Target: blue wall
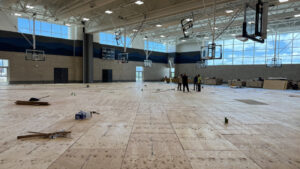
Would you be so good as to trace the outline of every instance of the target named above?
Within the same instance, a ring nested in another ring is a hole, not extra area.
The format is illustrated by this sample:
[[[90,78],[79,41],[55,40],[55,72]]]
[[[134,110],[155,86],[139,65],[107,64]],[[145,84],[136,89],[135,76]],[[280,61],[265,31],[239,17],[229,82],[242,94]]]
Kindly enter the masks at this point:
[[[197,63],[195,62],[200,61],[200,51],[196,51],[198,52],[190,52],[176,53],[175,62],[175,63],[179,64],[186,63]]]
[[[71,56],[82,56],[83,49],[81,40],[70,40],[55,38],[40,36],[36,36],[36,49],[40,50],[44,50],[46,54],[56,55]],[[32,47],[20,33],[3,31],[0,31],[0,51],[24,52],[28,49],[32,49]],[[143,62],[146,58],[144,50],[128,48],[129,57],[129,61],[136,61]],[[122,52],[123,48],[119,47],[103,45],[94,42],[94,57],[98,58],[102,58],[102,47],[106,47],[115,48],[117,54]],[[152,52],[150,59],[155,63],[168,63],[168,53]],[[32,35],[24,34],[28,38],[32,43]]]
[[[38,36],[36,36],[36,49],[40,50],[44,50],[46,54],[58,55],[71,56],[82,56],[82,41],[78,41],[61,39],[48,37]],[[0,50],[3,51],[21,52],[25,52],[27,48],[28,49],[32,49],[32,47],[20,33],[1,31],[0,32]],[[32,42],[32,35],[24,34],[28,39]]]
[[[144,62],[144,61],[146,58],[146,56],[144,50],[129,48],[127,48],[127,53],[129,53],[128,58],[129,61],[133,61]],[[120,53],[124,51],[124,48],[120,47],[105,45],[94,43],[94,57],[98,58],[102,58],[102,47],[113,48],[115,49],[115,54],[116,56]],[[152,52],[149,58],[152,62],[157,63],[168,63],[168,53],[154,52]]]

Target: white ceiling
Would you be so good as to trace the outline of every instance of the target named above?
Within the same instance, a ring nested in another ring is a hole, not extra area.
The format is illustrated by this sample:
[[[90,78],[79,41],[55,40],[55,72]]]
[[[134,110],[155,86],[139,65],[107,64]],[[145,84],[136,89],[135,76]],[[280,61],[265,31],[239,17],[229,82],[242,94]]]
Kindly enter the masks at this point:
[[[81,22],[83,18],[91,19],[85,23],[87,33],[93,33],[103,31],[113,31],[126,29],[127,35],[135,36],[137,34],[150,37],[159,41],[170,41],[174,42],[183,36],[180,23],[180,20],[193,14],[194,18],[194,27],[193,31],[195,37],[211,36],[211,29],[210,24],[214,14],[214,0],[144,0],[144,5],[139,5],[135,4],[135,0],[0,0],[0,10],[13,14],[16,12],[28,17],[32,17],[34,15],[37,19],[55,22],[63,24],[70,24],[79,26],[83,26]],[[246,2],[255,2],[255,0],[216,0],[216,19],[217,35],[224,31],[223,37],[233,34],[239,34],[241,30],[243,18],[243,7]],[[272,31],[294,29],[299,29],[300,25],[300,17],[295,19],[294,14],[300,14],[300,0],[290,0],[284,3],[279,3],[278,0],[263,0],[269,2],[270,6],[269,11],[269,29]],[[224,11],[231,8],[235,12],[228,14]],[[114,12],[110,15],[104,13],[108,9]],[[235,19],[227,29],[227,27],[234,16]],[[162,24],[162,28],[157,28],[155,24]],[[26,8],[27,5],[33,6],[33,9]],[[134,34],[133,29],[140,30]],[[161,39],[161,35],[167,36]]]

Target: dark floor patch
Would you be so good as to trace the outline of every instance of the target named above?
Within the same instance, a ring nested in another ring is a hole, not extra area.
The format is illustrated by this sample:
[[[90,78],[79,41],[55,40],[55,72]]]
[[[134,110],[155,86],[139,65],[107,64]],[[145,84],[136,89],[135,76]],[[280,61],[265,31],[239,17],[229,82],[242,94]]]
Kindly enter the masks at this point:
[[[253,105],[268,105],[268,104],[261,102],[249,99],[235,99],[238,101],[242,102],[246,104]]]
[[[300,98],[300,95],[291,95],[288,97],[295,97]]]

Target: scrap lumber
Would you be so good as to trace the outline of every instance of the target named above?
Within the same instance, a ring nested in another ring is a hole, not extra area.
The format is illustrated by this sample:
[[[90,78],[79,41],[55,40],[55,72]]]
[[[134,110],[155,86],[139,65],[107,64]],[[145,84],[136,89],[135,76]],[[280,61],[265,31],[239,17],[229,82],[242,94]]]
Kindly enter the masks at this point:
[[[27,135],[17,136],[17,139],[35,138],[49,138],[53,139],[59,137],[67,137],[67,135],[68,135],[72,132],[70,131],[60,131],[58,132],[48,133],[32,132],[27,132],[32,134]]]
[[[41,106],[46,106],[51,105],[47,102],[33,101],[22,101],[18,100],[14,103],[17,105],[26,105]]]

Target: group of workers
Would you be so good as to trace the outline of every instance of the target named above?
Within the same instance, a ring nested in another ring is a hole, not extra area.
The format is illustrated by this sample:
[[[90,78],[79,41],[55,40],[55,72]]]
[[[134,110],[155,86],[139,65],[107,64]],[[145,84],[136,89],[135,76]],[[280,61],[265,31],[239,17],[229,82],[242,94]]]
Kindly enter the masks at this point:
[[[178,76],[178,85],[177,90],[181,91],[181,86],[183,86],[183,92],[185,92],[185,87],[187,90],[187,92],[189,92],[188,77],[186,74],[180,74],[182,75]],[[195,76],[194,79],[194,90],[199,91],[197,92],[201,92],[201,78],[200,74],[199,74]]]

